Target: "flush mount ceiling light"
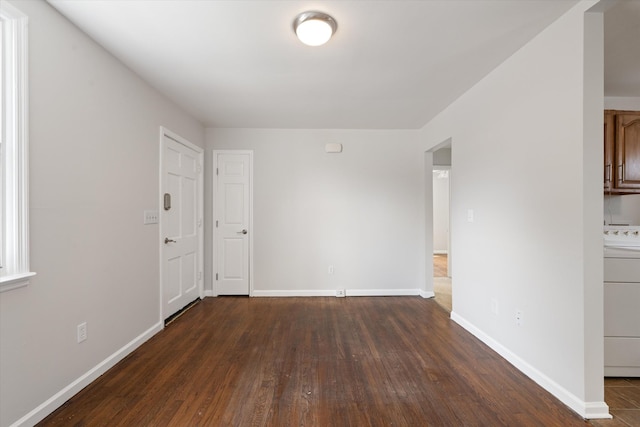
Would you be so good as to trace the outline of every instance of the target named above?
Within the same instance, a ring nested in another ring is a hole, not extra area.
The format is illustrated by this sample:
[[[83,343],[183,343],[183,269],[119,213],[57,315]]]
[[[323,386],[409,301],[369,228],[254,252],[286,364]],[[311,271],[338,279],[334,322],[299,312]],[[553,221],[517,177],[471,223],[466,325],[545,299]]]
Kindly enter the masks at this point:
[[[334,18],[324,13],[315,11],[309,11],[298,14],[293,23],[293,28],[297,36],[302,43],[311,46],[319,46],[327,43],[337,29],[337,23]]]

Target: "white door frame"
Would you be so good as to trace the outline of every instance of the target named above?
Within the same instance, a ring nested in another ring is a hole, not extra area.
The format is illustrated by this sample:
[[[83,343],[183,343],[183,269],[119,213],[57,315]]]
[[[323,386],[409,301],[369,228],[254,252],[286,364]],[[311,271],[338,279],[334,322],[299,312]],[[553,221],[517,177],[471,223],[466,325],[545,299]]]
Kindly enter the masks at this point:
[[[213,296],[218,296],[218,283],[216,279],[216,273],[218,270],[217,228],[215,227],[216,201],[218,196],[217,192],[218,180],[218,175],[215,170],[218,168],[217,157],[220,154],[245,154],[249,156],[250,177],[249,178],[249,234],[248,238],[249,250],[249,297],[253,296],[254,283],[253,264],[254,231],[253,220],[253,150],[213,150],[212,155],[212,216],[213,214],[212,241],[213,250],[212,259],[212,292]]]
[[[200,298],[204,297],[203,283],[204,281],[204,265],[203,261],[204,245],[204,216],[203,211],[204,201],[203,180],[204,150],[200,147],[183,138],[177,134],[160,125],[159,144],[160,149],[159,162],[159,182],[158,205],[159,212],[163,207],[163,179],[164,153],[163,140],[165,136],[183,145],[196,152],[198,157],[198,169],[199,171],[197,181],[198,189],[197,194],[198,238],[198,254],[197,258],[198,268],[198,293]],[[163,293],[164,288],[163,265],[165,245],[164,240],[163,220],[160,220],[158,238],[160,266],[159,264],[160,288],[159,302],[160,308],[160,322],[163,326],[165,318],[164,312]],[[162,214],[158,216],[162,219]]]
[[[430,232],[424,233],[430,237],[424,241],[425,251],[425,282],[425,287],[430,289],[424,292],[423,297],[430,297],[434,296],[433,257],[433,228],[434,224],[433,211],[433,170],[442,166],[434,166],[433,161],[433,153],[441,148],[448,146],[453,147],[453,138],[449,137],[424,152],[424,174],[423,178],[425,187],[425,209],[424,213],[426,230],[431,230]],[[452,234],[453,229],[452,216],[452,185],[451,174],[453,170],[453,154],[452,156],[451,165],[448,165],[450,174],[449,189],[449,225],[448,272],[449,277],[451,277],[453,286],[452,257],[453,259]]]

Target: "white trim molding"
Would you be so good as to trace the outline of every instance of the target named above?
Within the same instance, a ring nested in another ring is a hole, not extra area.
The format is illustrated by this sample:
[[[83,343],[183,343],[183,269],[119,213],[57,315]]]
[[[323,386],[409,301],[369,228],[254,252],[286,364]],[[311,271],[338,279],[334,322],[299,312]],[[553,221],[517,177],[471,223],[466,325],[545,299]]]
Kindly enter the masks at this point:
[[[2,209],[5,209],[3,217],[4,221],[3,240],[5,244],[2,253],[4,258],[0,279],[0,292],[28,285],[30,277],[36,273],[30,272],[29,259],[29,239],[28,148],[28,36],[28,17],[7,2],[0,2],[0,19],[3,24],[2,69],[4,134],[2,138],[3,161],[4,185]]]
[[[346,296],[419,296],[421,291],[420,289],[346,289]]]
[[[535,382],[577,413],[584,418],[593,419],[610,419],[609,408],[605,402],[586,402],[581,399],[525,361],[510,350],[489,336],[466,319],[454,312],[451,312],[451,319],[457,323],[489,347]]]
[[[419,292],[419,296],[426,299],[435,297],[435,293],[432,291],[427,291],[420,289]]]
[[[252,297],[325,297],[336,296],[336,290],[253,290]]]
[[[37,273],[29,272],[26,273],[0,277],[0,293],[14,289],[26,286],[30,283],[29,279]]]
[[[432,292],[429,292],[418,289],[346,289],[345,293],[347,297],[372,296],[420,296],[424,298],[429,298],[434,296]],[[337,290],[254,290],[252,296],[255,297],[336,297]]]
[[[76,394],[111,368],[164,328],[162,321],[154,325],[117,351],[81,376],[58,392],[10,426],[14,427],[31,426],[36,424],[54,411]]]

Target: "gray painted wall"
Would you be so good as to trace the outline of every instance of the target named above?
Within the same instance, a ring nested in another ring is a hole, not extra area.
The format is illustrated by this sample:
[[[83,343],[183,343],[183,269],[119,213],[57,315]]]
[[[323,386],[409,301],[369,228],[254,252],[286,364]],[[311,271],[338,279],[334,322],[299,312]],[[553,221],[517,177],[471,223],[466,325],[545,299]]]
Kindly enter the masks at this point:
[[[90,39],[43,1],[11,1],[29,17],[30,147],[30,223],[31,267],[37,274],[29,286],[0,294],[0,426],[7,426],[30,412],[160,321],[158,225],[143,225],[143,210],[158,209],[159,175],[159,127],[163,125],[200,146],[204,145],[204,129],[201,124],[180,110]],[[87,321],[89,338],[81,344],[76,344],[76,325]]]

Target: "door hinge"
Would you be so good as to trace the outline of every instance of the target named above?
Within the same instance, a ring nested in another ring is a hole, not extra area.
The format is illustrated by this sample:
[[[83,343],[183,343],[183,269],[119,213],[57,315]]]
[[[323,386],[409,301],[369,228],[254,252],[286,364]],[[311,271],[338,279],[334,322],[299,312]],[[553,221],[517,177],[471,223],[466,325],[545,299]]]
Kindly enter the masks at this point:
[[[218,221],[217,219],[215,224],[216,228],[218,228]]]
[[[201,173],[202,171],[202,166],[199,164],[198,163],[196,169],[197,173]]]
[[[218,273],[216,273],[216,281],[218,281]]]
[[[220,169],[216,168],[216,175],[219,175],[219,170]]]
[[[198,219],[198,227],[202,227],[202,219]]]

